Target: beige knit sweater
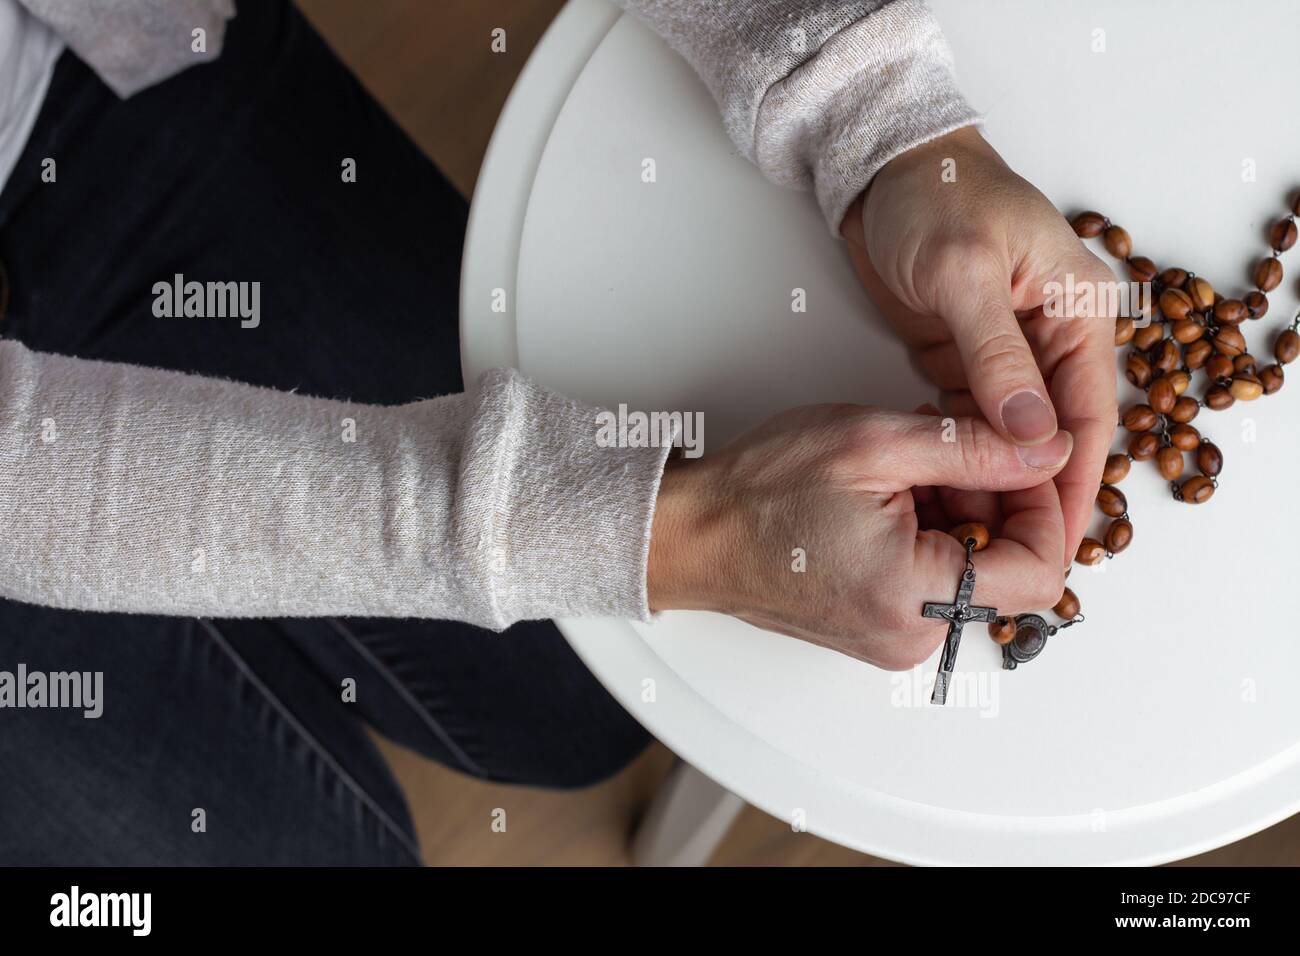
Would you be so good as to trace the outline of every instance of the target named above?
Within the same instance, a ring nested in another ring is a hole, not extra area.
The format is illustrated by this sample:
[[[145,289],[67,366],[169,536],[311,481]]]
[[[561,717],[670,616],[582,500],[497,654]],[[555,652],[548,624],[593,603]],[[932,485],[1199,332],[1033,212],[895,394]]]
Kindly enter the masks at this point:
[[[474,398],[461,395],[391,407],[354,405],[166,371],[34,353],[16,342],[0,342],[0,595],[23,601],[77,609],[221,616],[363,615],[456,618],[498,629],[523,618],[595,615],[647,618],[645,566],[656,493],[667,449],[602,448],[596,410],[565,399],[506,369],[487,373]],[[954,86],[947,47],[922,0],[621,0],[690,61],[718,100],[729,135],[778,183],[813,189],[831,229],[885,161],[914,145],[977,120]],[[232,0],[21,0],[118,92],[127,96],[195,62],[188,39],[196,25],[208,30],[208,55],[217,55]]]

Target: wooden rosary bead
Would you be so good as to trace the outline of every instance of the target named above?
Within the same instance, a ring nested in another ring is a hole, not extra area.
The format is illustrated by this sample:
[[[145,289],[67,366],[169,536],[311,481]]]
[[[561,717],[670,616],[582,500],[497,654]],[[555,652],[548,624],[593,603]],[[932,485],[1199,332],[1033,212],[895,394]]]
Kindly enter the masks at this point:
[[[1169,437],[1173,446],[1183,451],[1193,451],[1200,445],[1201,437],[1197,429],[1189,424],[1178,424],[1169,430]]]
[[[1106,218],[1096,211],[1085,211],[1078,214],[1071,223],[1073,229],[1080,238],[1093,238],[1100,235],[1106,229]]]
[[[1208,339],[1201,339],[1186,346],[1184,350],[1184,364],[1193,371],[1203,367],[1212,354],[1214,348]]]
[[[1201,338],[1205,331],[1203,322],[1197,315],[1193,314],[1188,317],[1174,323],[1171,328],[1171,336],[1176,342],[1186,345]]]
[[[1197,449],[1196,454],[1197,467],[1203,475],[1211,477],[1217,476],[1221,472],[1223,459],[1220,449],[1210,441],[1203,441]]]
[[[1295,215],[1300,216],[1300,192],[1297,192],[1293,200],[1292,207],[1292,211]]]
[[[1173,384],[1167,376],[1162,376],[1151,383],[1147,393],[1147,403],[1154,413],[1168,415],[1172,410],[1178,397]]]
[[[1269,232],[1269,243],[1271,248],[1279,252],[1285,252],[1295,245],[1297,238],[1297,227],[1294,219],[1288,218],[1277,221],[1271,228]]]
[[[1143,432],[1154,428],[1157,423],[1157,414],[1151,407],[1145,404],[1138,404],[1131,407],[1124,412],[1122,419],[1123,426],[1131,432]]]
[[[1236,325],[1244,321],[1249,317],[1249,311],[1245,303],[1237,299],[1224,299],[1214,306],[1214,318],[1220,324]]]
[[[973,550],[977,552],[983,550],[988,546],[990,537],[987,527],[977,522],[966,522],[955,527],[948,533],[965,547],[968,539],[974,539],[975,544]]]
[[[1110,485],[1117,484],[1127,476],[1130,470],[1130,461],[1126,455],[1120,453],[1110,454],[1105,463],[1102,476],[1102,483]]]
[[[1246,345],[1244,337],[1238,329],[1232,326],[1227,326],[1219,329],[1213,340],[1214,347],[1221,354],[1227,356],[1236,356],[1246,351]]]
[[[1175,403],[1173,410],[1169,414],[1169,418],[1176,423],[1188,423],[1195,419],[1199,412],[1200,406],[1196,400],[1190,396],[1181,396]]]
[[[1232,406],[1235,402],[1235,398],[1227,387],[1220,385],[1216,385],[1207,390],[1204,401],[1205,405],[1215,411],[1224,410]]]
[[[1075,561],[1086,566],[1094,566],[1100,563],[1105,557],[1106,547],[1094,538],[1084,537],[1081,542],[1076,552]]]
[[[1164,334],[1163,325],[1153,322],[1152,324],[1136,329],[1133,342],[1134,346],[1141,350],[1148,350],[1163,338]]]
[[[1131,522],[1126,519],[1120,518],[1113,521],[1107,529],[1105,537],[1105,548],[1113,554],[1118,554],[1125,550],[1132,541],[1133,529]]]
[[[1263,384],[1257,376],[1247,373],[1243,373],[1234,376],[1229,386],[1230,393],[1235,400],[1244,401],[1251,401],[1259,398],[1264,393]]]
[[[1284,374],[1281,366],[1275,364],[1267,366],[1259,372],[1259,376],[1264,388],[1264,393],[1270,395],[1276,393],[1282,386],[1284,382]]]
[[[1119,517],[1127,511],[1127,501],[1123,493],[1116,486],[1102,485],[1096,498],[1099,509],[1109,517]]]
[[[1125,317],[1116,319],[1114,342],[1115,347],[1120,347],[1126,344],[1132,340],[1135,333],[1135,323],[1133,319],[1128,317]]]
[[[1127,259],[1132,251],[1132,240],[1127,231],[1117,225],[1112,225],[1105,229],[1102,235],[1104,246],[1111,255],[1119,259]]]
[[[988,628],[990,636],[997,645],[1008,645],[1015,637],[1017,630],[1017,625],[1014,619],[1009,617],[999,617],[989,623]]]
[[[1171,445],[1160,448],[1156,457],[1157,470],[1165,480],[1172,480],[1181,476],[1184,469],[1183,452]]]
[[[1181,369],[1177,369],[1166,374],[1164,378],[1169,381],[1174,390],[1175,396],[1181,396],[1190,385],[1190,375]]]
[[[1152,281],[1156,276],[1158,271],[1154,263],[1148,258],[1141,256],[1129,257],[1127,264],[1129,275],[1133,281],[1141,283]]]
[[[1287,329],[1278,336],[1274,348],[1274,355],[1280,364],[1289,364],[1300,357],[1300,333],[1291,329]]]
[[[1170,339],[1161,339],[1149,352],[1149,359],[1154,369],[1158,369],[1163,372],[1168,372],[1178,367],[1181,363],[1180,351],[1177,343]]]
[[[1188,293],[1180,289],[1174,288],[1166,288],[1159,297],[1159,306],[1162,313],[1170,319],[1176,321],[1186,318],[1194,309],[1192,300]]]
[[[1066,619],[1073,619],[1079,612],[1081,606],[1077,597],[1072,590],[1067,587],[1064,590],[1061,597],[1053,609],[1054,613],[1060,617]]]
[[[1141,355],[1136,353],[1129,356],[1126,361],[1125,376],[1130,383],[1139,388],[1144,389],[1150,384],[1153,376],[1153,371],[1149,362]]]
[[[1229,379],[1233,371],[1232,359],[1226,355],[1215,354],[1205,363],[1206,375],[1212,380],[1217,381]]]
[[[1214,307],[1216,299],[1214,289],[1208,281],[1200,276],[1190,277],[1187,283],[1185,289],[1197,311],[1204,312]]]
[[[1247,293],[1244,299],[1244,303],[1251,318],[1256,319],[1262,318],[1267,313],[1269,306],[1269,300],[1265,294],[1257,290]]]
[[[1281,284],[1283,277],[1283,269],[1279,260],[1275,258],[1270,257],[1261,260],[1254,271],[1253,278],[1255,284],[1261,291],[1266,293],[1274,290]]]
[[[1181,289],[1188,282],[1189,275],[1186,271],[1180,268],[1172,267],[1162,271],[1159,277],[1159,282],[1166,287],[1171,287]]]
[[[1135,461],[1146,461],[1152,459],[1156,454],[1160,446],[1159,436],[1152,432],[1132,435],[1128,445],[1128,452]]]
[[[1256,359],[1247,352],[1237,356],[1233,360],[1233,367],[1234,375],[1239,374],[1257,374],[1258,368]]]
[[[1199,504],[1208,501],[1213,495],[1215,488],[1211,479],[1204,476],[1195,476],[1184,481],[1180,487],[1180,492],[1184,501],[1193,504]]]

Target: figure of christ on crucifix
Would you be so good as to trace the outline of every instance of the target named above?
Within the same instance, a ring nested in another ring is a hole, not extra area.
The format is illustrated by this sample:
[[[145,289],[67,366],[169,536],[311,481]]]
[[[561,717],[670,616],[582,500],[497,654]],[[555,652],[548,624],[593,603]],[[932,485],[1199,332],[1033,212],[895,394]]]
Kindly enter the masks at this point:
[[[973,606],[971,602],[976,578],[975,568],[971,559],[974,541],[967,539],[967,561],[954,602],[950,604],[928,602],[924,604],[922,613],[924,617],[948,620],[949,626],[931,700],[932,704],[945,705],[964,625],[971,622],[993,622],[997,616],[996,608]]]

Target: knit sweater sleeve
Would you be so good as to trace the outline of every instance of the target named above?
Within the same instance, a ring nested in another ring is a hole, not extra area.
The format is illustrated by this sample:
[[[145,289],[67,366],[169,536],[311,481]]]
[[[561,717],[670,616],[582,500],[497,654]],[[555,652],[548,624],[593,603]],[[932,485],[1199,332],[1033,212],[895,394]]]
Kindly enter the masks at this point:
[[[169,371],[32,352],[17,342],[0,341],[0,595],[20,601],[83,610],[224,616],[404,616],[459,619],[498,629],[524,618],[593,615],[648,618],[645,570],[651,520],[667,448],[601,447],[596,410],[567,399],[505,369],[486,373],[476,392],[387,407],[339,402]]]
[[[887,161],[917,145],[980,120],[956,88],[951,52],[930,9],[920,0],[614,0],[648,24],[693,66],[718,102],[727,131],[740,150],[773,181],[794,188],[813,189],[830,228],[835,234],[849,206]]]

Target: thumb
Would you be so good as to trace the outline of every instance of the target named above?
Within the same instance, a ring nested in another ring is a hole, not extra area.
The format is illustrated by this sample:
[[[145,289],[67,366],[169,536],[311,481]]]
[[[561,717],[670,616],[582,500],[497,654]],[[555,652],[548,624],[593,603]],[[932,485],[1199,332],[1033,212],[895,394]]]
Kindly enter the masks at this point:
[[[973,396],[987,420],[995,425],[1004,437],[1018,445],[1032,445],[1047,441],[1055,434],[1058,424],[1041,372],[1013,310],[1008,287],[1009,278],[985,274],[978,279],[972,290],[968,271],[965,280],[943,297],[940,313],[951,331]]]
[[[1074,440],[1069,432],[1061,430],[1046,442],[1032,446],[1018,446],[1006,440],[982,418],[937,418],[932,415],[882,411],[876,413],[867,429],[866,474],[890,491],[900,491],[919,485],[935,485],[964,490],[1010,491],[1035,487],[1051,479],[1068,461]]]

